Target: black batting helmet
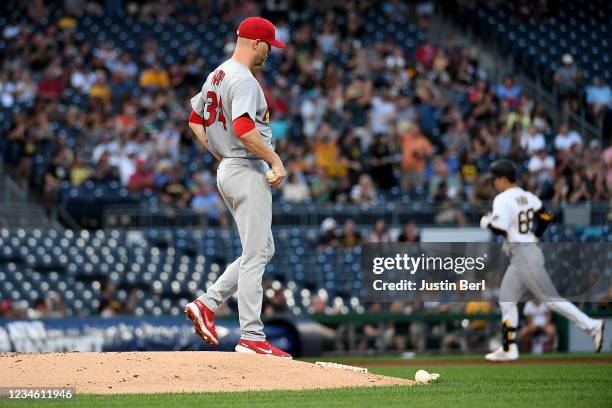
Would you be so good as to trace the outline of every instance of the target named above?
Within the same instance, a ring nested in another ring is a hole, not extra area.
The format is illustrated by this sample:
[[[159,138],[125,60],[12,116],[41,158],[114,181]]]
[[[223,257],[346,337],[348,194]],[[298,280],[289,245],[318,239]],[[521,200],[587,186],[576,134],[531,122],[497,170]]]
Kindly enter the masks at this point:
[[[517,169],[513,162],[509,160],[505,159],[501,159],[492,163],[489,168],[486,178],[491,180],[499,177],[503,177],[507,178],[511,182],[516,182],[517,176]]]

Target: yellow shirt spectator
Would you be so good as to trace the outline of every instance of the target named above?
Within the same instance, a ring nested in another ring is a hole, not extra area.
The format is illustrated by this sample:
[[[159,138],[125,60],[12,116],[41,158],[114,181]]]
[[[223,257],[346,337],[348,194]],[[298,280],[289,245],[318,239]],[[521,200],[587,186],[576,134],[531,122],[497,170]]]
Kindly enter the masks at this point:
[[[139,83],[141,87],[145,88],[149,87],[158,88],[166,88],[170,86],[170,79],[168,74],[165,70],[161,68],[157,68],[153,67],[145,70],[141,75]]]
[[[109,103],[111,101],[112,95],[111,89],[104,83],[98,83],[93,84],[90,90],[89,96],[93,99],[99,99],[105,103]]]
[[[470,314],[491,313],[491,303],[484,301],[476,302],[478,301],[471,301],[466,304],[465,313]],[[486,320],[475,320],[470,322],[470,328],[474,330],[483,330],[486,326]]]
[[[314,149],[316,165],[326,169],[329,177],[344,177],[347,173],[347,168],[346,164],[340,162],[339,157],[339,148],[335,141],[322,141],[315,144]]]

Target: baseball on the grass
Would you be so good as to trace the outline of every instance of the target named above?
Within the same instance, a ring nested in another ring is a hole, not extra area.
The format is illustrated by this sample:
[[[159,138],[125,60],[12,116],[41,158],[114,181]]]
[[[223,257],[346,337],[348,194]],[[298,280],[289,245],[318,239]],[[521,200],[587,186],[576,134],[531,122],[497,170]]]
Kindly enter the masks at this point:
[[[277,177],[272,169],[270,169],[266,171],[266,176],[268,181],[271,181],[275,179]]]
[[[415,381],[417,381],[419,383],[429,383],[430,381],[430,375],[427,371],[423,370],[418,370],[415,374]]]

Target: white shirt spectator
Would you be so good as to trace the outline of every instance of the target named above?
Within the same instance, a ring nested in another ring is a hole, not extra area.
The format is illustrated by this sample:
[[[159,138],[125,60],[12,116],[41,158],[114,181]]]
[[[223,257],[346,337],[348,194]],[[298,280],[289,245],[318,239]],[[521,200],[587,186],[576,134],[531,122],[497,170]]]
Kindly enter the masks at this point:
[[[317,96],[307,98],[303,103],[300,110],[303,121],[303,132],[306,137],[310,138],[314,136],[320,125],[326,109],[326,103],[322,98],[317,95]]]
[[[539,154],[534,156],[529,160],[528,164],[528,168],[529,172],[536,175],[539,181],[543,181],[552,180],[553,176],[552,172],[554,171],[555,167],[555,163],[554,158],[548,155]]]
[[[520,140],[520,145],[530,156],[535,154],[538,151],[545,148],[545,140],[544,136],[540,133],[536,133],[535,129],[531,128],[526,131],[522,133]]]
[[[525,304],[523,312],[525,316],[530,317],[533,324],[537,327],[543,327],[547,324],[548,320],[548,316],[549,310],[548,306],[544,303],[536,304],[531,300]]]
[[[564,133],[560,133],[555,137],[554,144],[556,150],[564,150],[562,151],[568,150],[575,144],[582,144],[582,140],[580,135],[575,131],[571,130]]]
[[[29,73],[24,73],[16,84],[15,94],[18,103],[31,104],[36,97],[36,85],[30,77]]]
[[[88,94],[92,85],[96,82],[96,77],[95,73],[91,72],[86,72],[82,70],[77,69],[72,73],[70,81],[72,87],[76,88],[81,94]]]
[[[120,180],[123,186],[127,186],[130,178],[136,171],[136,165],[132,159],[122,154],[112,155],[109,158],[109,162],[112,166],[117,168],[119,170]]]
[[[301,203],[307,200],[310,196],[310,192],[307,184],[297,178],[294,182],[286,182],[283,186],[282,192],[283,198],[287,201],[291,203]]]
[[[389,101],[379,97],[374,97],[372,100],[371,121],[373,134],[388,134],[390,130],[390,122],[395,117],[396,111],[395,105]]]
[[[138,72],[137,65],[133,61],[120,59],[116,61],[110,61],[105,65],[110,71],[114,73],[118,73],[125,77],[130,79],[135,78]]]

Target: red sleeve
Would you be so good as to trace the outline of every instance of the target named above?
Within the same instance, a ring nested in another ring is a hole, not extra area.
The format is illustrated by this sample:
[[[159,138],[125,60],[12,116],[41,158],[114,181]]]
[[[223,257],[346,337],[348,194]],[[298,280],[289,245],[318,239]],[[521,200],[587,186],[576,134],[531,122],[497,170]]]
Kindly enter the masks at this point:
[[[189,118],[189,122],[201,125],[205,124],[203,118],[198,115],[195,111],[192,111]]]
[[[239,137],[249,132],[255,128],[255,123],[249,116],[245,114],[237,118],[233,121],[232,126],[234,133]]]

